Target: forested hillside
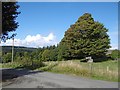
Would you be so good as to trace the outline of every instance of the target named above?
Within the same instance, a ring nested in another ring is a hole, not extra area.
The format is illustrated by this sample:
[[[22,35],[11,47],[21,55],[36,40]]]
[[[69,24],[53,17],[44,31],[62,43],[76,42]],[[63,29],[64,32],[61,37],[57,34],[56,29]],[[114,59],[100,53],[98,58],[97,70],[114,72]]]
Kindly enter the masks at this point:
[[[18,46],[14,46],[14,50],[15,54],[17,52],[31,52],[37,49],[35,48],[24,47]],[[2,46],[2,51],[3,55],[5,53],[11,53],[12,49],[12,46]]]

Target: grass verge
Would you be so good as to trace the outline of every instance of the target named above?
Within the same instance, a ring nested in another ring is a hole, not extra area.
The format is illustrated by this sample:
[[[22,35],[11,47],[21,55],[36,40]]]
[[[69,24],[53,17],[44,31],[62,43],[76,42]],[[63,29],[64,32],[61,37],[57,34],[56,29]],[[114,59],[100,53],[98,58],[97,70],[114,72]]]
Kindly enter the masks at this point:
[[[41,68],[38,69],[41,70],[48,71],[50,72],[59,73],[73,75],[82,77],[86,77],[95,79],[102,80],[113,81],[118,82],[118,61],[110,61],[100,62],[89,64],[90,63],[81,62],[78,60],[73,60],[69,61],[65,61],[53,62],[54,61],[50,62],[46,62],[45,65],[45,67]]]

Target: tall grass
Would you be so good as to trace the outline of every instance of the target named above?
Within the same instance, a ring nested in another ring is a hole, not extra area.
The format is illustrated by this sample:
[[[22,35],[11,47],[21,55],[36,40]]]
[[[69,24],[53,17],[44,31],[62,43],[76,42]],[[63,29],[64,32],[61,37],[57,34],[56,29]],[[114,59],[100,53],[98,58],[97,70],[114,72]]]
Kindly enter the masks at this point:
[[[2,63],[0,63],[0,68],[2,68]]]
[[[48,71],[59,73],[69,74],[79,76],[87,77],[92,78],[105,80],[112,81],[118,81],[118,62],[116,61],[109,61],[97,63],[93,63],[90,65],[89,63],[85,63],[78,61],[73,60],[71,61],[63,61],[57,62],[59,63],[55,66],[50,68]],[[53,65],[54,65],[54,62],[51,62],[48,67],[48,68]]]

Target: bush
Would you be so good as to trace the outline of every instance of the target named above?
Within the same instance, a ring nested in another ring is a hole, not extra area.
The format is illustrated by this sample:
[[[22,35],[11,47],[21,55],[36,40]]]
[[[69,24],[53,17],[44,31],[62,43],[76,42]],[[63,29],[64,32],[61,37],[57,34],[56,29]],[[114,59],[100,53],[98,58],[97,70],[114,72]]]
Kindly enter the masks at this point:
[[[113,50],[111,54],[111,58],[116,60],[116,59],[120,58],[120,51],[118,50]]]
[[[6,63],[11,62],[12,54],[10,53],[6,53],[8,54],[3,55],[3,61],[1,62]]]

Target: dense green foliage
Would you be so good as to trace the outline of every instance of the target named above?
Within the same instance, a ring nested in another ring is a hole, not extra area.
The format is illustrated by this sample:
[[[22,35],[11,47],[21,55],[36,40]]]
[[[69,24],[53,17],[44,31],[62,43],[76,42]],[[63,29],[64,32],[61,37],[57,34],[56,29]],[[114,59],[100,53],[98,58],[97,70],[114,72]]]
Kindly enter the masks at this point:
[[[8,34],[9,32],[14,31],[18,28],[18,22],[16,22],[16,18],[19,16],[17,15],[21,13],[16,10],[19,8],[19,5],[16,4],[16,2],[2,2],[2,33],[0,33],[0,35],[3,41],[4,41],[9,38],[10,38]],[[12,37],[14,35],[13,33]]]
[[[46,47],[46,50],[45,48],[42,54],[42,60],[45,61],[56,61],[57,59],[58,53],[58,49],[55,45],[48,47]]]
[[[4,58],[2,58],[4,63],[9,62],[11,62],[12,54],[11,53],[7,53],[2,57]]]
[[[41,48],[33,48],[19,47],[15,46],[14,49],[14,61],[17,62],[21,61],[25,61],[25,63],[30,63],[28,62],[33,63],[33,61],[41,61],[39,62],[46,61],[56,61],[57,60],[57,56],[58,52],[57,50],[58,50],[56,46],[54,44],[53,46],[49,46]],[[12,48],[11,46],[3,46],[2,49],[2,55],[3,59],[2,57],[3,61],[1,62],[5,63],[10,62],[12,57],[9,57],[8,59],[8,55],[9,54],[11,54]],[[9,55],[10,56],[11,56],[13,55]],[[7,60],[6,58],[7,55]]]
[[[110,47],[110,40],[108,34],[107,36],[107,31],[108,31],[104,26],[104,25],[96,21],[95,22],[91,15],[92,14],[86,13],[78,19],[75,23],[76,24],[71,25],[70,27],[65,33],[64,37],[61,41],[59,47],[60,49],[59,50],[61,55],[61,51],[63,55],[64,52],[64,56],[61,57],[67,59],[78,58],[83,58],[88,56],[92,56],[92,58],[96,58],[105,56],[107,51]]]
[[[120,50],[113,50],[111,54],[111,56],[113,59],[117,59],[120,58]]]

